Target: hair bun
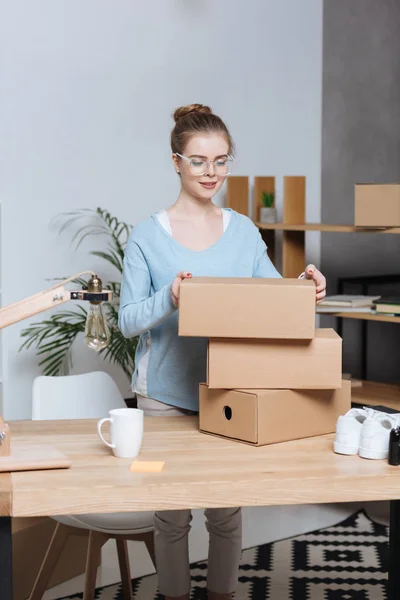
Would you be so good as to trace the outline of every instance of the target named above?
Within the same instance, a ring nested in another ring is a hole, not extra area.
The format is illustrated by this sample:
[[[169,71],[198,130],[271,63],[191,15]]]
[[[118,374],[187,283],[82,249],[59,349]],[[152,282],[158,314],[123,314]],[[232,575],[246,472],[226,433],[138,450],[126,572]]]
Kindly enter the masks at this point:
[[[210,107],[200,104],[189,104],[191,105],[182,106],[176,109],[173,115],[175,122],[182,118],[183,118],[192,113],[212,114],[212,111]]]

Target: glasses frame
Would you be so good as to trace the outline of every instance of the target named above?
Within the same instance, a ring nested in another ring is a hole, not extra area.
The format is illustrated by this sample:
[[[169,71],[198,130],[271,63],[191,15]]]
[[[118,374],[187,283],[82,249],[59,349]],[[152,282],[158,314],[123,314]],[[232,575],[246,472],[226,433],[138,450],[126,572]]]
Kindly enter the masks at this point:
[[[217,176],[222,177],[226,177],[230,175],[232,171],[228,170],[228,171],[229,172],[222,176],[221,175],[217,175],[216,170],[214,162],[219,159],[209,160],[202,159],[206,164],[206,170],[202,173],[197,175],[195,175],[200,177],[205,175],[210,169],[210,165],[213,164],[214,172]],[[192,161],[194,161],[194,158],[185,157],[185,156],[178,153],[174,153],[178,156],[188,162],[193,175],[192,166]],[[228,154],[226,155],[229,161],[232,165],[235,161],[234,157]]]

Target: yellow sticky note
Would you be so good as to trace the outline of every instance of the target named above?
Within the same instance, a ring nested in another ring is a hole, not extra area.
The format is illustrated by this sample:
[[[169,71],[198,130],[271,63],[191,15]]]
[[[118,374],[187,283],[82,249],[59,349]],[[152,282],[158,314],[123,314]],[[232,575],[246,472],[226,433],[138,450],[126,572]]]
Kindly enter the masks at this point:
[[[148,472],[161,472],[164,466],[164,461],[133,461],[130,467],[130,472],[139,472],[143,473]]]

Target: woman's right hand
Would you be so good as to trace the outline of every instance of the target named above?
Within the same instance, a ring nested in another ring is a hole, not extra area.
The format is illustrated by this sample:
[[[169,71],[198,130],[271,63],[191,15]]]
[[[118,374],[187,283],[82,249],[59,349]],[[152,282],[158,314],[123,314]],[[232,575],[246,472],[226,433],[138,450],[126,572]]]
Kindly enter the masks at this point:
[[[185,272],[179,272],[176,276],[172,283],[170,287],[170,291],[171,297],[175,307],[179,307],[179,295],[181,282],[186,278],[190,278],[192,277],[191,273]]]

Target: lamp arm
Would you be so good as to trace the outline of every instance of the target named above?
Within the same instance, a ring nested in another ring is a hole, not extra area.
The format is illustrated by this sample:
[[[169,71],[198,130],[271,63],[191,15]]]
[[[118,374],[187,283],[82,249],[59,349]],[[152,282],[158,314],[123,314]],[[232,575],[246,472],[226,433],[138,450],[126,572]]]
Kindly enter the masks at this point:
[[[14,303],[0,309],[0,329],[6,327],[39,313],[50,309],[66,302],[70,299],[70,292],[66,290],[63,285],[60,285],[41,292],[22,300]]]
[[[51,288],[49,289],[54,289],[58,288],[61,285],[66,285],[66,284],[75,280],[85,275],[89,275],[93,277],[95,276],[95,275],[94,271],[83,271],[81,272],[76,274],[62,281],[61,284],[56,284]]]
[[[50,288],[19,301],[4,307],[0,309],[0,330],[8,326],[71,300],[84,300],[100,302],[105,301],[110,301],[112,296],[112,292],[108,290],[97,291],[93,292],[85,289],[73,291],[65,289],[66,284],[84,275],[89,275],[96,277],[92,271],[84,271],[66,279]]]
[[[50,288],[7,306],[0,308],[0,330],[15,323],[64,303],[70,300],[83,300],[88,301],[92,304],[100,304],[105,301],[111,301],[113,295],[111,290],[103,290],[101,281],[93,271],[84,271],[66,279]],[[0,414],[0,458],[10,456],[10,432],[9,427]],[[88,286],[79,290],[67,290],[65,287],[66,284],[77,279],[84,275],[91,275]]]

